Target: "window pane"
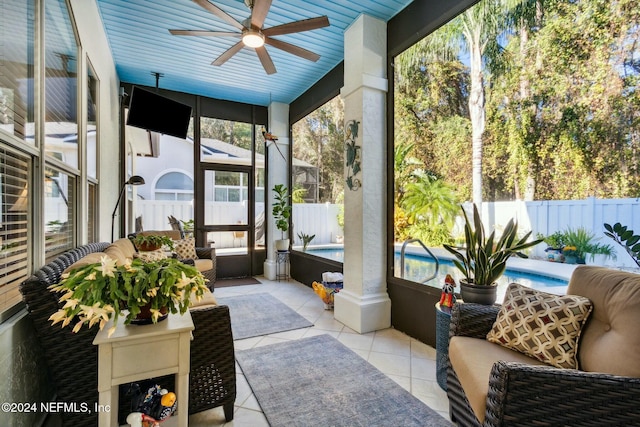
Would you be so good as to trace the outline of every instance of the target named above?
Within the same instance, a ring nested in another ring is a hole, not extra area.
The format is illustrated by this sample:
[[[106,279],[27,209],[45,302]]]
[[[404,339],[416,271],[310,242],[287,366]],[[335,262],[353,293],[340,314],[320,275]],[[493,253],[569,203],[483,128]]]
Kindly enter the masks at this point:
[[[88,242],[98,242],[98,224],[97,217],[98,219],[97,199],[98,195],[97,190],[97,185],[90,183],[88,185],[88,220],[87,224],[88,228]]]
[[[47,154],[59,153],[61,160],[74,168],[78,168],[78,141],[77,134],[78,130],[77,109],[77,45],[65,0],[51,0],[45,2],[45,115],[45,147]]]
[[[201,126],[201,150],[203,162],[251,165],[252,135],[252,125],[248,123],[237,122],[204,117],[200,120]]]
[[[303,244],[297,234],[315,235],[312,245],[341,242],[343,232],[340,214],[343,205],[344,183],[344,106],[340,97],[336,97],[297,122],[292,127],[293,140],[292,145],[293,156],[292,165],[293,182],[292,197],[292,221],[295,225],[294,246]]]
[[[0,129],[24,141],[34,143],[34,74],[34,21],[35,17],[33,0],[24,1],[2,1],[0,17],[0,88]]]
[[[193,190],[193,180],[185,174],[176,172],[171,172],[162,176],[158,181],[155,188],[162,189],[190,190]]]
[[[215,188],[215,196],[214,200],[217,201],[227,201],[227,189],[225,188]]]
[[[61,171],[56,170],[51,167],[47,167],[45,171],[45,199],[44,203],[45,211],[45,253],[47,263],[57,255],[73,247],[74,243],[74,220],[76,200],[75,193],[76,178]]]
[[[30,193],[28,183],[29,176],[31,172],[31,163],[26,157],[18,156],[0,147],[0,195],[2,202],[2,208],[0,220],[0,315],[6,310],[18,303],[22,299],[18,290],[19,284],[27,277],[29,254],[28,250],[30,217]]]

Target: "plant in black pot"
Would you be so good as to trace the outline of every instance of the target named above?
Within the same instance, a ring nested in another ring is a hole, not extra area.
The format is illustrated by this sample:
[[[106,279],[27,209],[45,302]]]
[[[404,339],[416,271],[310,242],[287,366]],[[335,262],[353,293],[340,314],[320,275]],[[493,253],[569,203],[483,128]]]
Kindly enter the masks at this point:
[[[501,236],[496,241],[494,229],[487,237],[476,206],[473,204],[473,224],[470,220],[463,208],[463,213],[465,220],[465,240],[466,246],[465,250],[460,251],[450,245],[444,244],[444,248],[455,256],[453,263],[463,273],[464,277],[461,281],[461,297],[466,302],[477,303],[490,305],[495,303],[497,292],[497,280],[505,272],[507,259],[514,255],[524,259],[529,257],[520,251],[538,244],[542,239],[527,241],[531,234],[531,230],[521,238],[517,238],[518,224],[513,218],[507,223]]]
[[[285,234],[289,228],[289,220],[293,209],[289,203],[289,196],[287,187],[282,184],[278,184],[273,187],[274,196],[274,200],[272,208],[272,213],[276,223],[276,227],[282,232],[282,239],[275,241],[276,249],[279,251],[285,251],[289,249],[289,239],[285,238]]]

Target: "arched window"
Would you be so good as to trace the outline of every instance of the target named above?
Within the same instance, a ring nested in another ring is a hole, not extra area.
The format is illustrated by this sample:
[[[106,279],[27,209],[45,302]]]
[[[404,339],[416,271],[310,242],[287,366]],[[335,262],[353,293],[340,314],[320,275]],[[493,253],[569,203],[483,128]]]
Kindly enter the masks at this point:
[[[155,200],[167,200],[190,201],[194,199],[193,188],[194,188],[193,181],[189,176],[181,172],[170,172],[163,175],[156,183],[155,196]]]

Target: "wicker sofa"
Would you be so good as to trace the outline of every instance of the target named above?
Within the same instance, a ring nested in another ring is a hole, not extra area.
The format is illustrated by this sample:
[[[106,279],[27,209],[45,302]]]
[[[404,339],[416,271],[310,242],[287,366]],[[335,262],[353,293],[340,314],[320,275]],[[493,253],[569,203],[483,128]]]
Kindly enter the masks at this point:
[[[93,342],[97,329],[82,328],[78,333],[73,333],[69,327],[52,326],[49,317],[61,306],[56,294],[49,291],[48,286],[59,282],[62,272],[74,263],[90,260],[104,253],[115,253],[114,244],[121,244],[126,247],[132,243],[127,238],[111,243],[93,243],[67,251],[37,271],[20,285],[20,289],[46,360],[56,391],[56,400],[62,402],[87,402],[91,408],[98,401],[97,382],[97,348]],[[223,405],[226,421],[232,420],[236,391],[234,350],[228,306],[205,304],[190,309],[195,328],[191,345],[190,369],[189,414],[195,413]],[[86,426],[97,425],[97,413],[60,413],[64,426]],[[120,421],[128,411],[125,398],[126,386],[120,386]],[[173,386],[171,376],[160,383],[169,388]]]
[[[580,370],[554,367],[484,339],[494,324],[500,305],[486,306],[474,304],[456,304],[453,309],[450,330],[449,355],[447,386],[451,419],[462,426],[625,426],[640,425],[640,335],[637,330],[640,320],[640,274],[612,270],[600,267],[580,266],[573,272],[566,294],[587,296],[594,308],[579,336],[577,355]]]

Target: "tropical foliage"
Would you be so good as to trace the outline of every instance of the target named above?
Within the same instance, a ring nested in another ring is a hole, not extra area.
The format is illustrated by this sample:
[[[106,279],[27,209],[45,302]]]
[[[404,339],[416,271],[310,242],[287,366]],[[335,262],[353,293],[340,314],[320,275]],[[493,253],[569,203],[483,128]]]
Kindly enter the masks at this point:
[[[612,239],[626,250],[626,251],[632,258],[638,267],[640,267],[640,236],[634,234],[633,230],[629,229],[620,223],[616,223],[612,226],[605,223],[604,226],[606,230],[604,234]]]
[[[573,2],[511,1],[484,0],[398,57],[395,79],[396,144],[414,143],[414,148],[409,154],[427,164],[431,172],[456,188],[460,200],[477,200],[477,173],[480,168],[482,198],[486,200],[523,199],[581,199],[589,196],[612,197],[638,197],[640,191],[640,117],[640,93],[637,89],[640,79],[640,9],[635,1],[608,2],[600,0],[582,0]],[[477,164],[478,146],[481,146],[481,167]]]

